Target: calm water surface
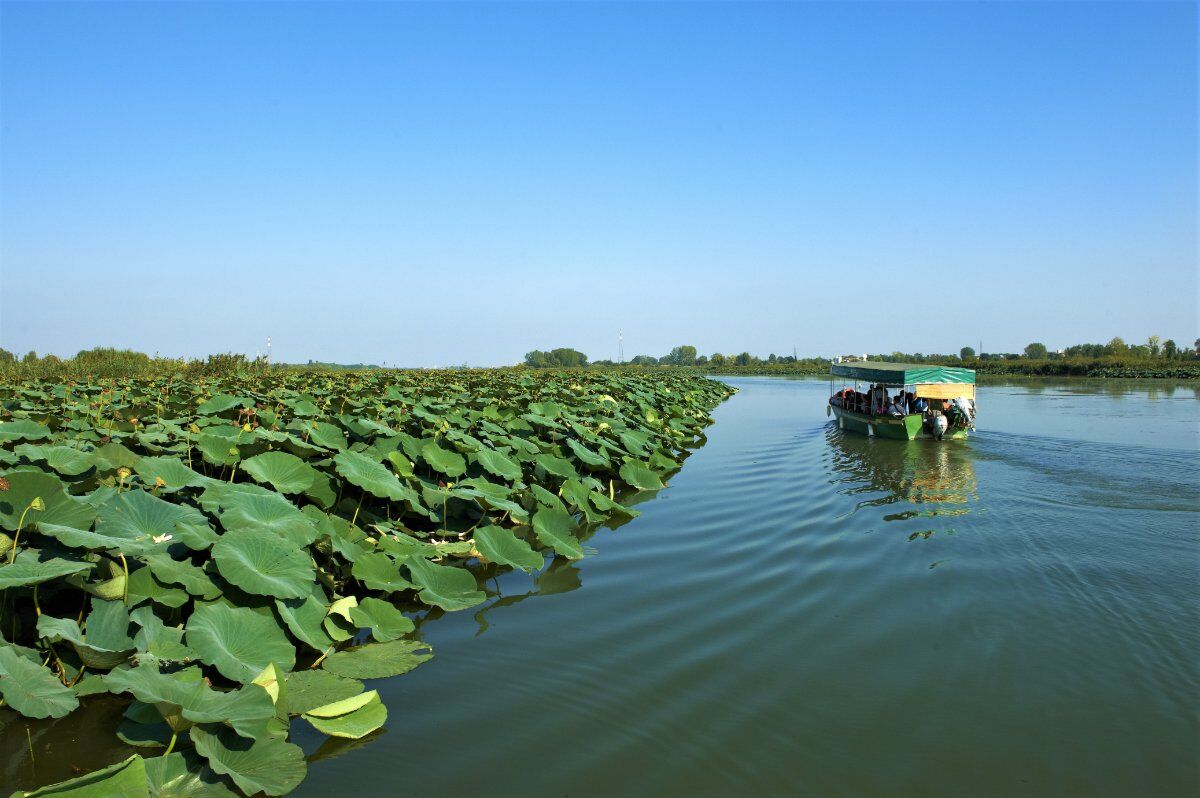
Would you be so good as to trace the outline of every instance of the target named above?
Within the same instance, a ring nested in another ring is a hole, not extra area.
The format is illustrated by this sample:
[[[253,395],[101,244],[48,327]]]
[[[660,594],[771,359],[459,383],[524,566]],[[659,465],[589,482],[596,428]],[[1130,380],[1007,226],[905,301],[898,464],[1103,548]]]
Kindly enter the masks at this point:
[[[1117,384],[1023,384],[980,388],[980,433],[968,441],[899,443],[841,434],[824,415],[825,381],[729,379],[741,392],[717,409],[708,440],[638,519],[589,540],[598,555],[577,563],[556,562],[541,576],[505,575],[485,609],[433,618],[421,628],[438,657],[407,676],[378,684],[391,711],[386,734],[313,765],[297,796],[632,795],[1196,795],[1200,790],[1200,672],[1198,395],[1194,388]]]

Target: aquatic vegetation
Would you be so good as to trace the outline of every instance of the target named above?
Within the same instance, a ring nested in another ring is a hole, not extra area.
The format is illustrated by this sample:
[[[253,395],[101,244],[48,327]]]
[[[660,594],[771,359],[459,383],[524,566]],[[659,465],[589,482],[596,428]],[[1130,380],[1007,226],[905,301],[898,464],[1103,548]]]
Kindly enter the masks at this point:
[[[488,598],[478,574],[485,566],[537,571],[556,558],[577,559],[586,555],[578,533],[586,527],[637,514],[626,497],[659,488],[701,438],[711,410],[732,392],[724,384],[684,374],[548,371],[364,372],[289,371],[194,380],[178,376],[93,382],[11,382],[0,389],[0,694],[8,711],[30,718],[61,718],[100,693],[129,699],[117,737],[142,752],[108,767],[26,795],[284,795],[305,778],[305,755],[288,737],[297,717],[330,738],[360,739],[384,727],[389,710],[364,681],[406,674],[433,656],[410,616],[475,608]]]

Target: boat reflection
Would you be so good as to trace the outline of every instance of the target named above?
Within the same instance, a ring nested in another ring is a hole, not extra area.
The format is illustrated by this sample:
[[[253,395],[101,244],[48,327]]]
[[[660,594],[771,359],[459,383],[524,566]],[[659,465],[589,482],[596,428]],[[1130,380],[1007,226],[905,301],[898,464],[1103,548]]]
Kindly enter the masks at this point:
[[[826,430],[832,481],[844,495],[863,495],[859,508],[903,503],[921,506],[883,516],[886,521],[898,521],[916,517],[965,515],[978,500],[978,487],[974,464],[975,455],[971,446],[965,443],[916,441],[900,442],[846,434],[831,423]]]

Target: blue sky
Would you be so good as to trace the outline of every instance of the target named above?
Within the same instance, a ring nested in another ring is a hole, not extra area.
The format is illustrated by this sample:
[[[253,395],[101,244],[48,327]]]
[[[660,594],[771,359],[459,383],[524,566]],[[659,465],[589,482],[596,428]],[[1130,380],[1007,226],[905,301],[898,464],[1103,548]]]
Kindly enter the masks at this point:
[[[1189,344],[1200,334],[1197,264],[1197,6],[1193,3],[962,3],[83,4],[3,2],[0,13],[0,347],[68,355],[98,344],[176,355],[260,350],[271,335],[277,360],[489,365],[516,362],[528,349],[575,346],[595,358],[615,357],[617,329],[624,329],[626,357],[691,342],[703,352],[955,351],[964,344],[999,351],[1159,334]]]

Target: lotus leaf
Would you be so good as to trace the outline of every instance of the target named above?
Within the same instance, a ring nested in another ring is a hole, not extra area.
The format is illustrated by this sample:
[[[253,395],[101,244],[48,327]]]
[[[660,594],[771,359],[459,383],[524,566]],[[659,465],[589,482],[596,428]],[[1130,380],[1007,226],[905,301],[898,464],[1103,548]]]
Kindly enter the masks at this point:
[[[64,685],[46,668],[19,655],[14,647],[4,645],[0,650],[0,695],[16,711],[29,718],[60,718],[68,714],[79,705],[78,699],[75,693]]]
[[[527,542],[517,537],[509,530],[496,526],[481,527],[475,531],[475,545],[479,552],[490,561],[502,565],[508,565],[529,572],[541,569],[544,564],[544,557],[538,552],[533,550]]]
[[[306,595],[315,578],[311,558],[306,549],[293,547],[287,539],[283,539],[268,530],[245,528],[226,533],[213,547],[212,558],[221,575],[228,581],[249,593],[277,598],[298,598]]]
[[[295,788],[303,779],[306,773],[306,766],[302,749],[298,746],[270,737],[264,737],[252,743],[227,731],[218,728],[207,730],[201,727],[191,729],[191,737],[197,753],[206,758],[210,768],[217,773],[229,776],[239,788],[248,794],[263,793],[270,796],[283,795]]]
[[[377,641],[384,642],[396,639],[414,630],[414,624],[393,605],[383,600],[371,597],[363,597],[349,611],[350,620],[359,628],[370,628],[372,637]]]
[[[248,683],[270,663],[277,663],[289,670],[295,665],[295,650],[273,616],[260,614],[249,608],[212,604],[198,607],[186,622],[186,644],[197,652],[202,662],[213,666],[225,677],[236,682]]]
[[[298,457],[284,452],[266,452],[244,460],[240,467],[253,477],[257,482],[270,484],[277,491],[287,494],[303,493],[313,485],[317,471]]]
[[[485,594],[478,590],[478,585],[473,574],[465,569],[435,564],[422,558],[410,558],[406,563],[413,581],[420,589],[420,597],[422,601],[449,611],[465,609],[483,602],[486,598]]]
[[[385,643],[371,643],[346,649],[330,655],[322,665],[325,670],[336,675],[358,679],[387,678],[405,673],[432,658],[432,654],[419,653],[429,649],[428,645],[420,641],[406,640],[396,640]]]
[[[535,533],[542,544],[553,548],[555,552],[570,559],[578,559],[583,557],[583,552],[578,540],[574,535],[575,521],[565,510],[558,507],[545,507],[534,513],[532,525]]]

